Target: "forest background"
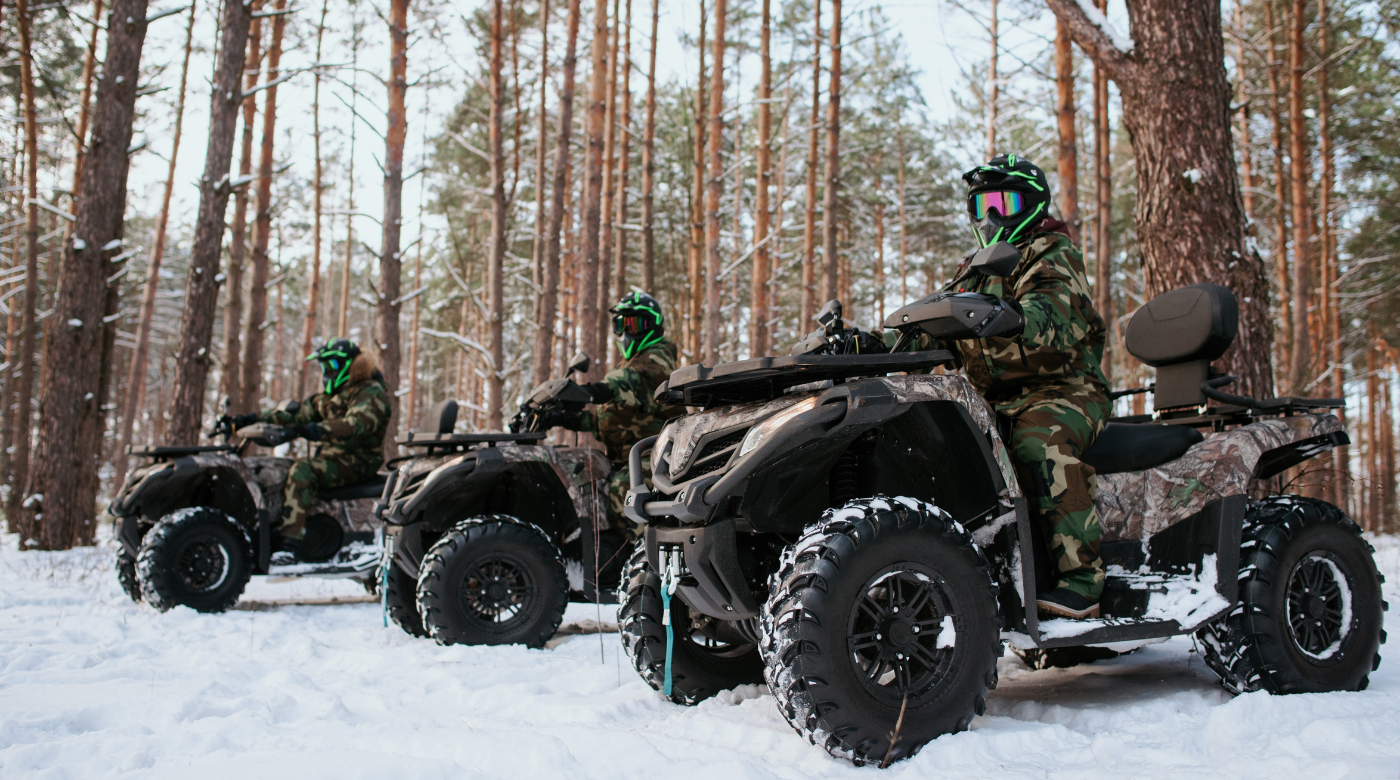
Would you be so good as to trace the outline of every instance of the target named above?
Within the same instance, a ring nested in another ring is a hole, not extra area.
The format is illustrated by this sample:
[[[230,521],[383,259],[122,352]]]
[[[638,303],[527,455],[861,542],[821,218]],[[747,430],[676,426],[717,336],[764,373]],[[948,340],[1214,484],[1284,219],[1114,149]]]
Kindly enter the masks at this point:
[[[811,327],[812,313],[833,296],[862,327],[941,285],[972,246],[959,174],[998,151],[1027,155],[1050,173],[1060,215],[1087,256],[1098,308],[1111,321],[1108,372],[1115,387],[1141,386],[1151,375],[1117,346],[1127,320],[1152,289],[1138,241],[1138,172],[1118,87],[1044,2],[1005,0],[884,3],[831,0],[488,0],[484,2],[259,0],[240,6],[127,0],[4,0],[0,8],[0,100],[8,132],[0,132],[0,308],[5,362],[0,363],[0,492],[8,522],[27,548],[91,543],[101,501],[127,471],[127,444],[194,443],[228,397],[235,413],[314,392],[318,373],[302,361],[310,347],[340,334],[378,348],[399,403],[394,428],[407,431],[436,400],[459,399],[465,429],[499,429],[532,384],[559,373],[576,349],[593,354],[596,376],[617,360],[605,309],[626,290],[643,289],[661,300],[683,364],[782,353]],[[1265,371],[1254,392],[1346,397],[1353,444],[1300,481],[1300,489],[1333,498],[1372,530],[1396,530],[1395,402],[1400,339],[1400,41],[1400,1],[1238,0],[1221,4],[1218,66],[1228,78],[1234,171],[1245,220],[1245,257],[1268,284]],[[124,125],[129,174],[90,184],[116,219],[117,241],[85,246],[82,159],[112,165],[103,131]],[[1129,11],[1119,1],[1106,5],[1106,30],[1129,52]],[[124,120],[101,110],[103,88],[128,101]],[[222,229],[201,208],[227,197]],[[117,71],[138,36],[126,90]],[[225,135],[226,177],[209,176]],[[1190,190],[1201,171],[1176,171]],[[67,316],[82,304],[102,319]]]

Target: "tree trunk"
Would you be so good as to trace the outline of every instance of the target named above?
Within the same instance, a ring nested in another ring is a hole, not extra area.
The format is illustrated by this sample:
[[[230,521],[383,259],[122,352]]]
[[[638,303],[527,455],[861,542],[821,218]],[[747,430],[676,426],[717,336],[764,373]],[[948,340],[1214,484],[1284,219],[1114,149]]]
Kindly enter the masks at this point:
[[[715,24],[711,56],[712,66],[710,75],[707,194],[705,210],[705,254],[706,258],[704,360],[713,366],[719,362],[720,293],[719,276],[721,263],[720,252],[720,207],[724,188],[722,150],[724,91],[724,62],[728,0],[714,0]]]
[[[626,219],[628,212],[628,188],[630,169],[630,140],[632,136],[632,94],[630,90],[632,20],[632,0],[627,0],[620,35],[625,35],[621,48],[620,58],[622,81],[619,98],[621,102],[621,147],[619,152],[614,223],[615,238],[613,266],[616,280],[613,300],[619,300],[628,291],[626,254],[627,242]],[[610,339],[610,354],[616,356],[616,341]]]
[[[1345,396],[1346,365],[1343,359],[1340,302],[1335,289],[1338,278],[1335,234],[1332,228],[1332,199],[1335,182],[1335,164],[1330,125],[1331,95],[1328,81],[1330,66],[1328,61],[1331,44],[1327,0],[1318,0],[1318,45],[1320,59],[1323,63],[1318,72],[1319,100],[1318,114],[1322,173],[1320,204],[1320,246],[1326,281],[1322,293],[1328,309],[1327,338],[1331,377],[1331,396],[1340,398]],[[1347,453],[1341,449],[1332,452],[1334,475],[1331,502],[1343,508],[1347,505],[1350,480]],[[1336,413],[1345,425],[1346,409],[1339,409]]]
[[[1264,0],[1265,24],[1268,33],[1270,101],[1270,112],[1272,128],[1271,140],[1274,163],[1275,220],[1273,250],[1277,294],[1279,298],[1277,319],[1280,324],[1280,355],[1285,361],[1290,352],[1293,339],[1291,305],[1291,289],[1288,250],[1288,189],[1286,185],[1288,177],[1284,154],[1284,124],[1281,98],[1283,87],[1281,75],[1281,55],[1278,49],[1274,8],[1275,0]]]
[[[150,339],[155,310],[156,294],[159,288],[159,273],[166,245],[167,228],[182,130],[196,3],[190,6],[172,144],[161,209],[157,222],[155,242],[148,267],[142,298],[134,349],[127,378],[127,389],[116,453],[116,478],[123,479],[126,473],[128,462],[126,450],[131,443],[134,421],[144,405],[145,383],[149,359]]]
[[[606,106],[604,128],[603,175],[602,191],[599,263],[598,268],[598,299],[597,328],[600,353],[606,352],[607,366],[616,362],[616,350],[612,339],[607,338],[609,320],[607,300],[612,288],[611,270],[615,240],[614,212],[617,122],[617,90],[620,25],[620,1],[614,0],[610,21],[610,37],[607,54]]]
[[[769,195],[771,180],[771,113],[772,73],[770,49],[770,0],[762,0],[760,49],[761,71],[759,90],[758,131],[756,154],[757,169],[756,174],[755,224],[753,266],[751,277],[750,356],[755,357],[767,355],[769,351],[769,304],[768,299],[770,270],[769,225],[770,212]]]
[[[643,289],[650,294],[655,294],[655,268],[654,197],[655,164],[654,155],[656,95],[656,61],[659,20],[659,0],[652,0],[652,17],[650,41],[642,164],[643,170],[642,211],[643,247],[641,275]]]
[[[355,206],[355,154],[358,122],[351,121],[348,170],[346,225],[347,231],[345,239],[339,294],[338,320],[335,338],[349,338],[349,329],[350,288],[352,281],[352,264],[353,254]],[[355,116],[358,99],[358,47],[360,42],[357,18],[352,5],[351,23],[352,35],[352,61],[351,112]]]
[[[1268,315],[1268,291],[1261,262],[1245,241],[1245,223],[1235,170],[1228,109],[1230,92],[1223,68],[1223,42],[1219,6],[1204,0],[1167,4],[1128,0],[1134,45],[1128,52],[1117,48],[1111,34],[1089,19],[1083,6],[1070,0],[1047,0],[1058,18],[1068,23],[1072,37],[1119,86],[1123,102],[1123,118],[1132,139],[1137,166],[1137,229],[1144,265],[1149,297],[1188,284],[1210,281],[1232,288],[1240,303],[1240,333],[1221,366],[1241,378],[1240,393],[1263,397],[1271,395],[1271,325]]]
[[[249,290],[249,306],[240,381],[241,403],[235,408],[244,413],[254,412],[260,407],[263,372],[264,340],[263,334],[266,327],[269,268],[270,262],[268,254],[272,216],[271,191],[274,162],[277,86],[265,89],[261,146],[254,230],[252,273]],[[278,77],[286,15],[276,15],[273,19],[265,83],[273,83]],[[287,0],[279,0],[275,10],[285,10]]]
[[[896,119],[897,149],[897,186],[899,233],[899,249],[901,305],[909,303],[907,256],[908,250],[907,231],[905,161],[905,147],[902,120],[902,115]]]
[[[547,96],[549,88],[548,49],[549,0],[540,0],[540,52],[539,109],[537,119],[536,165],[534,190],[535,198],[535,210],[532,249],[532,280],[535,286],[532,310],[537,328],[533,352],[533,374],[536,386],[548,378],[548,360],[541,353],[541,333],[548,333],[552,328],[552,323],[545,323],[541,318],[544,297],[547,293],[543,287],[543,281],[547,236],[546,198],[547,126]]]
[[[1112,174],[1112,131],[1110,123],[1108,77],[1103,68],[1096,63],[1094,67],[1095,187],[1096,211],[1094,229],[1095,274],[1094,307],[1109,329],[1102,364],[1106,378],[1112,381],[1113,351],[1120,342],[1112,286],[1112,213],[1113,197]],[[1100,13],[1106,13],[1108,0],[1096,0]]]
[[[1238,140],[1243,200],[1246,219],[1252,222],[1255,203],[1254,182],[1249,121],[1250,117],[1249,104],[1250,97],[1247,77],[1248,69],[1244,39],[1246,35],[1243,16],[1243,2],[1237,1],[1234,5],[1234,17],[1232,31],[1235,47],[1236,79],[1236,88],[1235,99],[1237,108],[1238,130]]]
[[[563,66],[564,83],[559,102],[553,179],[547,241],[548,245],[542,275],[543,291],[535,343],[535,378],[537,384],[546,380],[552,371],[555,324],[560,284],[562,230],[566,213],[566,195],[569,189],[570,148],[573,120],[573,106],[577,57],[576,49],[580,16],[580,0],[569,0],[567,21],[566,50]]]
[[[220,53],[214,82],[205,169],[200,185],[201,194],[180,331],[180,347],[176,367],[168,438],[172,444],[195,444],[199,437],[207,376],[210,363],[209,351],[215,315],[219,283],[216,278],[229,191],[228,176],[239,103],[241,99],[241,75],[252,12],[252,7],[230,2],[224,4]]]
[[[129,158],[141,54],[146,31],[147,0],[115,0],[107,42],[103,78],[98,86],[93,119],[94,143],[85,163],[72,241],[67,243],[58,281],[58,290],[45,341],[54,358],[46,361],[40,387],[44,410],[39,427],[30,492],[34,499],[25,501],[23,546],[59,550],[92,538],[96,521],[97,473],[103,420],[102,351],[107,328],[102,324],[109,285],[107,279],[111,256],[120,253]],[[28,39],[27,3],[20,8],[22,30]]]
[[[1304,40],[1306,0],[1294,0],[1291,17],[1289,106],[1290,128],[1290,160],[1292,187],[1292,222],[1294,259],[1291,277],[1292,327],[1291,356],[1288,375],[1289,392],[1302,395],[1310,373],[1311,344],[1309,315],[1311,287],[1314,283],[1309,230],[1311,223],[1308,193],[1310,179],[1305,110],[1304,79],[1305,62]]]
[[[990,35],[991,53],[989,64],[986,129],[987,147],[986,153],[989,160],[997,155],[997,139],[996,135],[998,115],[999,91],[1000,84],[998,69],[999,41],[999,13],[998,0],[991,0],[989,29]]]
[[[700,32],[698,40],[699,65],[694,118],[695,126],[693,150],[690,213],[690,242],[688,258],[688,277],[690,290],[687,320],[689,357],[699,363],[702,357],[704,300],[705,202],[707,195],[705,184],[708,108],[706,87],[708,75],[706,69],[706,28],[707,20],[705,0],[700,0]]]
[[[396,392],[400,378],[401,348],[399,313],[401,308],[401,241],[403,160],[406,137],[406,116],[405,112],[407,47],[408,0],[391,0],[388,20],[390,36],[390,76],[388,82],[388,101],[385,157],[384,162],[384,200],[377,313],[375,335],[380,358],[380,368],[391,398],[391,417],[386,430],[386,448],[391,455],[397,450],[393,443],[400,413]],[[499,396],[495,396],[495,405],[499,407]]]
[[[830,42],[831,58],[826,135],[827,141],[823,209],[823,260],[825,269],[823,299],[829,300],[838,296],[839,261],[837,231],[837,201],[839,181],[839,133],[840,129],[842,0],[832,0],[832,19],[830,29]]]
[[[1081,245],[1077,174],[1078,170],[1076,126],[1076,111],[1074,87],[1073,48],[1068,29],[1064,22],[1058,21],[1055,47],[1055,56],[1057,91],[1057,111],[1059,143],[1057,156],[1061,218],[1067,223],[1071,239],[1077,245]]]
[[[809,136],[806,178],[804,229],[804,251],[802,269],[802,285],[798,331],[800,335],[806,333],[816,312],[816,241],[815,236],[817,181],[819,160],[821,54],[821,0],[814,0],[814,20],[812,68],[813,80],[809,122]]]
[[[503,430],[502,422],[504,355],[503,332],[504,303],[503,268],[505,252],[506,211],[505,168],[502,128],[505,95],[502,74],[503,15],[504,11],[502,0],[493,0],[490,45],[489,79],[491,100],[488,123],[492,210],[485,283],[488,300],[488,346],[490,353],[487,384],[489,397],[486,402],[488,431]]]
[[[21,505],[27,501],[33,390],[36,353],[36,312],[39,292],[38,243],[39,228],[37,171],[38,167],[38,133],[35,106],[31,22],[28,0],[17,0],[17,25],[19,33],[25,155],[24,194],[26,272],[19,349],[14,351],[7,342],[11,365],[19,362],[19,376],[15,396],[17,408],[15,415],[11,488],[8,496],[7,517],[19,517]],[[32,522],[22,516],[19,521],[21,546],[26,546],[34,531]]]
[[[220,394],[229,399],[231,408],[244,412],[245,402],[243,390],[242,355],[243,274],[248,235],[247,216],[249,198],[247,180],[252,172],[253,158],[254,124],[256,113],[256,96],[251,94],[243,99],[243,117],[239,179],[246,181],[234,194],[234,212],[230,243],[229,269],[226,280],[228,293],[224,315],[224,350]],[[262,19],[254,17],[249,30],[247,59],[244,73],[247,90],[251,90],[258,84],[262,58],[261,49]],[[255,13],[262,9],[262,0],[254,0],[253,9]]]
[[[99,27],[89,24],[89,40],[84,54],[83,85],[79,106],[79,115],[75,138],[74,172],[71,191],[75,199],[80,189],[82,171],[86,154],[86,144],[91,117],[90,112],[92,85],[96,68],[96,56],[99,34]],[[93,0],[92,19],[99,20],[103,19],[104,0]]]
[[[321,277],[323,197],[323,161],[321,153],[321,132],[319,108],[319,97],[321,74],[318,68],[314,73],[313,100],[313,139],[315,159],[313,177],[313,242],[311,277],[309,283],[300,357],[311,354],[316,331],[321,293]],[[304,360],[300,362],[298,394],[305,397],[309,392],[311,383],[315,380],[312,363]],[[316,63],[321,61],[322,45],[325,29],[325,19],[328,8],[328,0],[324,0],[316,30]]]
[[[585,165],[582,264],[579,275],[579,349],[594,359],[594,365],[585,376],[590,382],[602,376],[603,356],[599,351],[599,278],[601,226],[602,214],[608,68],[608,14],[605,0],[597,0],[594,11],[588,119],[588,145]]]

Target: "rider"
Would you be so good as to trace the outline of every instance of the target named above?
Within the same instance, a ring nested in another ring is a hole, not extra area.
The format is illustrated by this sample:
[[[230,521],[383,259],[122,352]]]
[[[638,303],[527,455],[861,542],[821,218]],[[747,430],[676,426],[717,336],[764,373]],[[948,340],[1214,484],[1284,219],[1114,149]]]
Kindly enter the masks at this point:
[[[638,530],[623,514],[624,501],[630,486],[628,458],[632,446],[642,439],[659,433],[667,419],[684,413],[684,407],[667,404],[653,398],[655,390],[675,370],[678,350],[675,344],[665,337],[664,318],[660,304],[647,293],[630,292],[611,308],[613,332],[619,339],[622,362],[606,374],[602,381],[585,385],[597,407],[577,414],[561,410],[548,414],[542,427],[560,426],[571,430],[596,433],[604,445],[611,465],[609,492],[609,519],[615,529],[631,539],[637,536]]]
[[[968,186],[967,207],[980,246],[1006,241],[1021,251],[1021,261],[1006,278],[971,275],[953,282],[958,291],[979,292],[1003,298],[1021,311],[1025,321],[1020,335],[956,342],[967,377],[996,410],[1011,420],[1010,450],[1032,514],[1046,530],[1058,580],[1054,589],[1037,597],[1040,611],[1069,618],[1097,617],[1105,570],[1098,553],[1100,526],[1093,502],[1096,490],[1095,470],[1078,459],[1103,429],[1111,410],[1101,366],[1106,326],[1093,307],[1082,254],[1069,237],[1065,223],[1048,215],[1051,197],[1046,174],[1022,156],[1002,154],[962,175]]]
[[[368,481],[383,463],[383,442],[391,412],[389,392],[372,355],[364,354],[351,339],[333,339],[305,359],[321,364],[324,390],[300,403],[293,401],[274,409],[228,418],[235,429],[258,421],[291,427],[293,434],[319,444],[314,456],[295,460],[286,479],[280,530],[282,548],[301,558],[308,512],[322,491]]]

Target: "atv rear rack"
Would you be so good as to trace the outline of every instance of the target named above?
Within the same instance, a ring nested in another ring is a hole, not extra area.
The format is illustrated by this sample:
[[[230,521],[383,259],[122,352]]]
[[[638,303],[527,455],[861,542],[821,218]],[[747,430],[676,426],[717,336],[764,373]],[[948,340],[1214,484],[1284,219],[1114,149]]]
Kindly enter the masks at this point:
[[[447,448],[480,445],[491,447],[504,443],[537,444],[548,436],[547,432],[493,433],[454,434],[410,432],[408,439],[398,441],[399,445],[407,447],[442,447]]]
[[[794,355],[778,357],[763,357],[724,363],[711,367],[702,364],[685,366],[672,373],[670,379],[658,388],[655,396],[676,404],[706,408],[777,397],[796,386],[825,381],[841,382],[850,379],[923,371],[953,362],[953,353],[942,349],[913,352],[830,355]]]

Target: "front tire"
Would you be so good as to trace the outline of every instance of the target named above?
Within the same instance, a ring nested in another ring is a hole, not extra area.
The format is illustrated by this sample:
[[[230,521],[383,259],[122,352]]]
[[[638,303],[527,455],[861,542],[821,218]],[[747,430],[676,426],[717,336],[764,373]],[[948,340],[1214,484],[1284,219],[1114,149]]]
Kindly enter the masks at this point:
[[[547,534],[536,526],[501,514],[461,522],[434,545],[423,559],[417,585],[417,603],[426,629],[439,645],[464,644],[483,645],[522,644],[541,648],[556,632],[568,602],[568,579],[562,556]]]
[[[965,730],[974,716],[984,713],[986,692],[996,685],[996,663],[1001,654],[996,586],[983,555],[946,512],[929,503],[878,497],[853,501],[841,509],[829,511],[783,554],[782,564],[762,613],[763,649],[767,679],[783,715],[798,733],[834,755],[861,764],[905,759],[937,736]]]
[[[136,568],[136,560],[129,555],[123,548],[116,556],[115,567],[119,583],[124,593],[134,602],[140,603],[143,598],[139,579]]]
[[[1384,643],[1382,581],[1372,557],[1373,549],[1361,536],[1361,529],[1339,508],[1319,500],[1295,496],[1275,496],[1252,504],[1244,520],[1238,605],[1227,616],[1200,629],[1197,634],[1205,647],[1205,663],[1220,677],[1223,687],[1235,694],[1261,690],[1276,694],[1364,690],[1380,662],[1379,645]]]
[[[238,601],[251,575],[252,544],[248,533],[236,520],[219,510],[208,507],[193,507],[178,510],[162,518],[144,538],[136,562],[136,570],[144,599],[159,611],[164,612],[182,604],[205,614],[227,611]]]
[[[687,605],[678,597],[672,597],[670,604],[673,634],[671,702],[683,705],[693,705],[718,693],[741,685],[763,683],[763,670],[757,644],[725,621],[693,620]],[[644,681],[659,692],[664,690],[666,643],[659,575],[651,569],[647,559],[645,545],[639,542],[622,572],[623,605],[618,615],[619,628],[625,652]]]
[[[416,598],[417,581],[395,562],[391,562],[387,580],[387,588],[384,595],[388,613],[393,622],[411,636],[423,638],[430,636],[425,628]]]

